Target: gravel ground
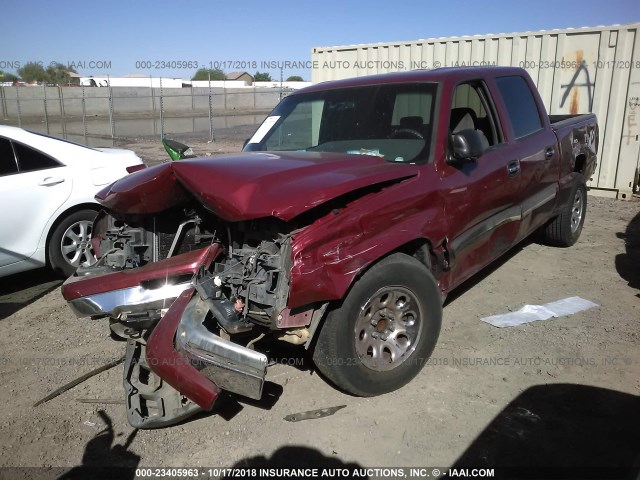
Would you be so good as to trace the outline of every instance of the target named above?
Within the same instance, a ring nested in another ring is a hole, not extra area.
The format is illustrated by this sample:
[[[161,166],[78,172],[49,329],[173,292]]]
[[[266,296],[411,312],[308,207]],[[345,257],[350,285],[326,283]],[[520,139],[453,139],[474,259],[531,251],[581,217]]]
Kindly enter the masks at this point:
[[[109,369],[37,408],[32,404],[61,385],[123,353],[125,344],[111,340],[106,320],[76,319],[60,295],[60,281],[43,269],[0,279],[0,405],[0,465],[4,467],[66,467],[88,466],[209,467],[322,464],[332,466],[394,467],[507,466],[514,465],[603,467],[640,464],[640,332],[640,202],[605,199],[591,196],[581,240],[571,249],[555,249],[527,241],[455,291],[444,306],[443,330],[432,358],[415,380],[399,391],[373,398],[357,398],[341,393],[317,375],[304,351],[288,345],[274,346],[271,355],[279,361],[268,370],[266,394],[260,403],[225,395],[213,410],[171,428],[137,432],[128,425],[122,399],[122,366]],[[577,295],[601,306],[573,315],[501,330],[480,321],[481,317],[516,310],[526,304],[539,304]],[[213,144],[194,137],[175,138],[192,145],[196,154],[215,154],[237,151],[256,126],[217,132]],[[138,138],[125,143],[151,165],[168,158],[156,139]],[[282,420],[287,414],[340,405],[347,406],[328,418],[293,423]],[[0,469],[2,479],[24,471]],[[96,399],[101,403],[80,403],[82,399]],[[62,471],[48,470],[53,477]]]

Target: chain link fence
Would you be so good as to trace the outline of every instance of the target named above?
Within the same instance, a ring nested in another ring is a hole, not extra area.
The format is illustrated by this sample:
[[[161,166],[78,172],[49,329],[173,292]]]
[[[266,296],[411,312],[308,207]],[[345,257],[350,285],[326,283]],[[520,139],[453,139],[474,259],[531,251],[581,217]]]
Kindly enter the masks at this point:
[[[0,112],[4,123],[64,137],[84,137],[86,143],[88,138],[114,139],[120,137],[157,135],[161,137],[175,133],[207,133],[213,141],[215,129],[257,123],[288,93],[281,89],[248,87],[244,88],[199,87],[163,88],[161,80],[159,87],[89,87],[85,86],[69,87],[50,86],[0,87]]]

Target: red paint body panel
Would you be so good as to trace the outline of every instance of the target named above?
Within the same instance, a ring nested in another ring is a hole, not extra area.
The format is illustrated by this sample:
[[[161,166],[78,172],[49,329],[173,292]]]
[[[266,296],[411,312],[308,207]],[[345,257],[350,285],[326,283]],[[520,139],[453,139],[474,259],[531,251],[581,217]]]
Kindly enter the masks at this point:
[[[85,277],[69,277],[62,286],[62,294],[67,301],[96,294],[117,290],[139,285],[141,282],[195,273],[201,265],[208,266],[219,253],[219,248],[216,244],[211,246],[179,255],[148,264],[142,267],[114,272],[101,275],[93,275]]]
[[[131,174],[102,189],[95,197],[97,201],[107,208],[118,212],[131,214],[144,213],[157,213],[175,205],[179,205],[188,201],[189,197],[176,181],[171,163],[164,163]]]
[[[184,311],[192,297],[195,289],[191,288],[180,295],[171,306],[165,315],[157,324],[147,341],[146,354],[147,363],[152,371],[178,391],[207,411],[211,410],[220,390],[217,386],[192,366],[188,360],[183,357],[175,350],[174,337]]]
[[[108,208],[121,213],[155,213],[182,202],[187,198],[185,190],[221,218],[228,221],[238,221],[271,216],[287,221],[317,205],[357,189],[400,178],[416,175],[419,167],[415,165],[397,165],[374,156],[304,152],[285,152],[269,153],[255,152],[204,159],[186,160],[161,165],[118,181],[98,194],[97,200]]]
[[[445,232],[446,221],[442,216],[442,200],[435,186],[440,182],[436,172],[427,166],[418,177],[412,178],[386,188],[381,192],[368,195],[350,204],[336,215],[330,215],[318,221],[295,236],[292,248],[293,264],[288,308],[294,308],[315,302],[342,299],[350,286],[362,270],[391,251],[415,239],[428,239],[433,242],[441,241]]]

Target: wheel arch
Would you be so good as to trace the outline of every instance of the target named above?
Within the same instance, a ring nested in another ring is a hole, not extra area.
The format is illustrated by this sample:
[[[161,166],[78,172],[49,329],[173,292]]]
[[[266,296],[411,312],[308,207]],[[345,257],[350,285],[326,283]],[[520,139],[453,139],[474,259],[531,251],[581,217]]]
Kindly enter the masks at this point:
[[[341,298],[329,301],[327,308],[314,331],[314,332],[308,343],[307,349],[313,350],[317,340],[318,333],[322,328],[330,311],[339,308],[350,293],[354,286],[361,277],[372,268],[386,258],[394,254],[399,253],[404,254],[417,260],[432,274],[437,284],[438,282],[437,274],[438,262],[431,240],[425,237],[418,237],[403,244],[387,252],[383,255],[363,268],[355,275]]]

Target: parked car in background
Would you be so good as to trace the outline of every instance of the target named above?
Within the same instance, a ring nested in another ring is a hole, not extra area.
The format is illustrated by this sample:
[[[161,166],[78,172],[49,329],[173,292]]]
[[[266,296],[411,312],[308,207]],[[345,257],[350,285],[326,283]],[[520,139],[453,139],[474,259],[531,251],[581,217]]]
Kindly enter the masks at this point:
[[[0,277],[23,271],[48,265],[64,276],[70,276],[79,265],[88,266],[97,261],[91,246],[91,226],[99,207],[94,198],[95,194],[105,186],[133,171],[144,167],[140,159],[134,152],[122,149],[104,148],[91,148],[73,142],[10,126],[0,125]]]

